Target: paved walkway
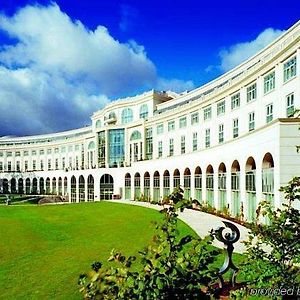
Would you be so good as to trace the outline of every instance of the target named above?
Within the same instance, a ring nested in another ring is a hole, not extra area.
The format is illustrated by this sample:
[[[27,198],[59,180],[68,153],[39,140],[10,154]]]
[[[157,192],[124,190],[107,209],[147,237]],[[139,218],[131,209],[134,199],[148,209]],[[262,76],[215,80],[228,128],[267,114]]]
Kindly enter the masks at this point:
[[[228,221],[226,219],[210,214],[190,209],[185,209],[183,212],[179,213],[179,219],[186,223],[188,225],[201,237],[203,237],[207,235],[211,229],[216,229],[221,226],[225,226],[222,222],[223,220]],[[248,235],[248,229],[245,227],[235,223],[240,231],[241,236],[239,241],[234,244],[234,252],[242,253],[245,252],[245,247],[242,241],[247,239]],[[161,211],[162,207],[158,205],[154,205],[149,203],[125,200],[112,200],[109,202],[115,202],[125,204],[135,205],[149,208]],[[220,248],[223,248],[223,243],[219,242],[220,241],[215,240],[214,245]],[[230,232],[230,230],[227,231]]]

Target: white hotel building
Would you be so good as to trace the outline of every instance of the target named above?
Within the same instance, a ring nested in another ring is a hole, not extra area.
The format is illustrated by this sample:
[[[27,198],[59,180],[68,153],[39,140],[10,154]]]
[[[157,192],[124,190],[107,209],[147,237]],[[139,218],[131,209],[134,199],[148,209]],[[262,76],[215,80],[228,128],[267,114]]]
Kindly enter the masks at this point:
[[[149,200],[159,200],[172,191],[173,187],[180,185],[184,188],[186,197],[206,202],[219,209],[228,206],[233,215],[240,214],[242,205],[245,218],[249,220],[254,218],[256,208],[261,200],[268,199],[276,206],[280,206],[284,196],[277,190],[294,176],[300,175],[300,156],[295,149],[300,143],[299,119],[296,112],[300,107],[300,21],[275,41],[254,56],[227,73],[207,84],[189,92],[178,94],[171,92],[150,91],[134,97],[114,101],[91,116],[92,126],[58,133],[21,137],[0,137],[0,169],[1,193],[59,194],[63,196],[71,202],[96,201],[119,196],[123,199],[134,199],[142,195]]]

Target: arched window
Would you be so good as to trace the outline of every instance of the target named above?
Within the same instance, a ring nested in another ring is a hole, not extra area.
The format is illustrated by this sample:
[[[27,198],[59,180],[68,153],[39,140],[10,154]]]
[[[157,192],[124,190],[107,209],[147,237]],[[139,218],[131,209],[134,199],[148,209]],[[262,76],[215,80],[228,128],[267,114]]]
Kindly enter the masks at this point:
[[[131,135],[130,139],[131,141],[136,140],[138,140],[142,138],[141,133],[140,132],[136,130],[137,131],[134,131]]]
[[[126,109],[123,109],[122,114],[122,124],[126,124],[132,122],[133,118],[133,113],[132,109],[128,108],[124,108]]]
[[[140,119],[144,119],[148,117],[148,108],[147,104],[143,104],[142,106],[141,104],[140,111]]]
[[[88,150],[94,150],[95,149],[95,145],[94,141],[91,141],[88,146]]]
[[[111,119],[115,119],[116,117],[116,116],[115,112],[110,112],[108,118]]]

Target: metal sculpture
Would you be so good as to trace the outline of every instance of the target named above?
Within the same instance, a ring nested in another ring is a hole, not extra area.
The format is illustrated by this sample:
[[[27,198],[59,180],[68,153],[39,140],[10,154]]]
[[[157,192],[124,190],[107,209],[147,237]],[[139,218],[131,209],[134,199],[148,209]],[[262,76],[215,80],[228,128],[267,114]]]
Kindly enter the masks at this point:
[[[235,285],[236,281],[236,276],[239,269],[235,266],[232,260],[232,255],[234,248],[233,244],[239,240],[240,236],[240,232],[238,228],[232,223],[226,221],[222,221],[225,225],[225,227],[221,227],[217,228],[214,232],[216,239],[223,243],[224,243],[224,250],[226,251],[225,255],[225,259],[223,265],[220,269],[218,273],[218,275],[220,282],[219,288],[221,289],[224,287],[224,283],[223,274],[225,274],[228,270],[232,269],[233,271],[230,282],[232,287]],[[226,232],[224,235],[223,232],[226,228],[226,227],[230,229],[232,233]]]

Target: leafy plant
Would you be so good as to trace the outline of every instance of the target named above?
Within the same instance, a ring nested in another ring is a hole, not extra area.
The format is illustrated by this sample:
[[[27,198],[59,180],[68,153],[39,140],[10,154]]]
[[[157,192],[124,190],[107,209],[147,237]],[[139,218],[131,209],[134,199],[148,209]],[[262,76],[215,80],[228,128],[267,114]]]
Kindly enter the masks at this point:
[[[258,212],[262,216],[268,218],[269,222],[266,224],[260,224],[257,222],[251,225],[251,230],[249,240],[245,243],[247,250],[245,259],[240,267],[241,275],[246,279],[248,287],[263,288],[280,288],[291,289],[299,286],[300,282],[300,270],[299,266],[300,260],[300,212],[295,207],[300,198],[300,177],[295,177],[290,181],[288,185],[280,189],[285,195],[286,203],[283,203],[281,208],[274,209],[267,200],[261,204],[261,208]]]
[[[92,265],[92,270],[89,274],[81,275],[79,279],[80,290],[85,299],[154,299],[204,299],[209,297],[203,289],[216,279],[217,270],[212,265],[215,261],[219,250],[211,250],[212,236],[208,236],[203,239],[197,238],[190,235],[180,237],[177,227],[178,217],[178,210],[182,210],[191,203],[183,198],[182,189],[176,189],[170,198],[174,204],[162,210],[163,218],[162,223],[156,223],[156,234],[150,244],[140,252],[138,257],[132,256],[127,257],[114,250],[111,252],[111,256],[108,261],[114,263],[108,267],[103,267],[101,262],[97,262]]]

